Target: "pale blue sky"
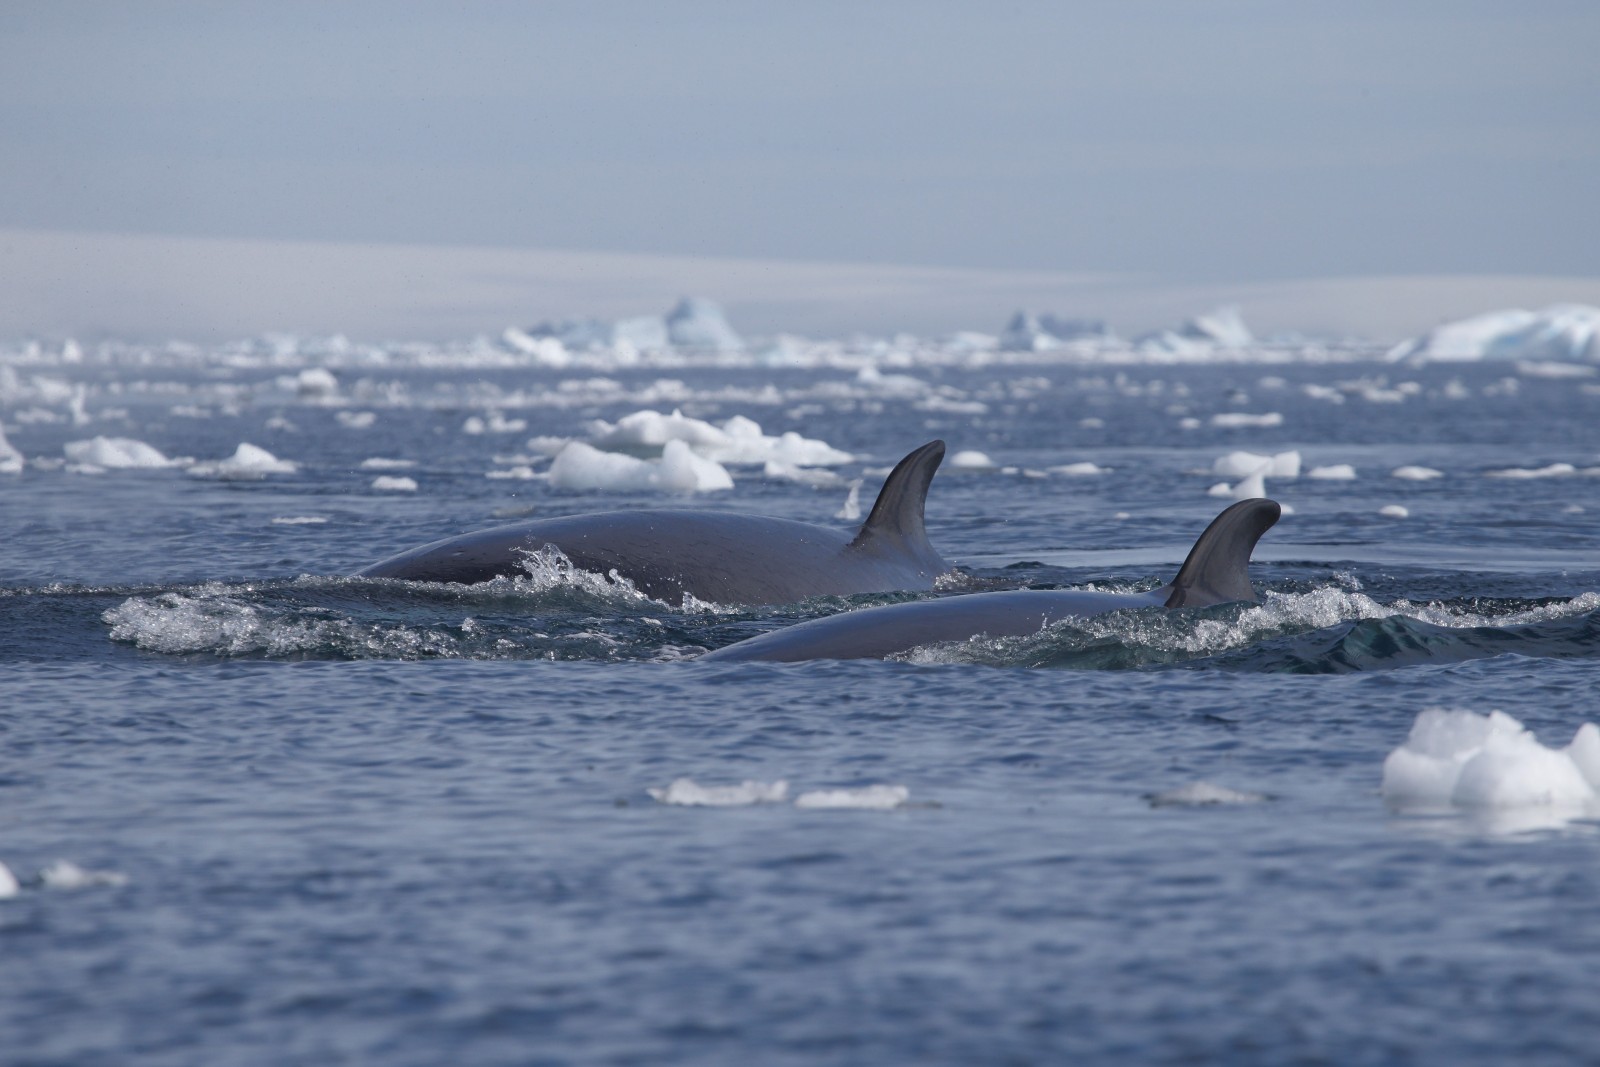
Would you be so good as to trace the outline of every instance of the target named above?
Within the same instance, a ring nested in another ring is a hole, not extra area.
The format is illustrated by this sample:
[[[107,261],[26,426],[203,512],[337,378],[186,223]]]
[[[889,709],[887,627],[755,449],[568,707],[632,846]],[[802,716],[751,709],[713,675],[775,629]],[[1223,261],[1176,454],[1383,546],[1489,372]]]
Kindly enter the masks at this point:
[[[7,3],[0,15],[0,227],[262,238],[461,244],[1016,269],[1129,272],[1199,282],[1404,273],[1600,274],[1600,3],[1288,3],[1277,0],[1081,3],[391,3],[336,4]]]

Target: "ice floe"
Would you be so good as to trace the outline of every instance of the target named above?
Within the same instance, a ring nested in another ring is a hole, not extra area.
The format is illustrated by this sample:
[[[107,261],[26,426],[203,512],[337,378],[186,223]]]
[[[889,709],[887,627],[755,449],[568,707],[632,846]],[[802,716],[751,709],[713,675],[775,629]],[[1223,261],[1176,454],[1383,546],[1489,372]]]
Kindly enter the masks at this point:
[[[187,470],[191,476],[227,480],[242,480],[262,478],[270,474],[290,474],[298,470],[298,464],[293,461],[279,459],[268,450],[242,441],[231,456],[218,461],[195,463]]]
[[[1309,479],[1320,480],[1353,480],[1358,477],[1355,468],[1349,464],[1334,464],[1311,468],[1306,475]]]
[[[1429,467],[1417,465],[1405,465],[1391,470],[1391,477],[1402,480],[1419,481],[1433,480],[1443,477],[1443,472]]]
[[[419,488],[418,484],[413,478],[406,476],[380,475],[370,483],[370,488],[376,491],[389,492],[416,492]]]
[[[1234,429],[1239,428],[1269,428],[1283,425],[1283,415],[1278,412],[1259,413],[1223,412],[1212,415],[1210,422],[1214,428]]]
[[[1486,477],[1519,480],[1536,479],[1571,476],[1577,473],[1577,469],[1570,463],[1558,462],[1539,468],[1509,468],[1484,471]]]
[[[1298,478],[1302,464],[1302,457],[1298,451],[1286,451],[1269,456],[1243,451],[1234,451],[1214,461],[1212,470],[1214,474],[1225,477],[1243,477],[1254,474],[1260,474],[1264,477],[1283,478]]]
[[[1402,505],[1394,504],[1382,506],[1378,513],[1382,516],[1389,518],[1403,519],[1409,517],[1410,513],[1409,509]]]
[[[667,441],[659,460],[645,460],[622,454],[604,451],[582,442],[570,442],[555,456],[548,473],[550,483],[557,488],[579,490],[707,492],[734,488],[731,476],[721,464],[698,455],[682,440]]]
[[[1405,742],[1386,757],[1382,771],[1382,793],[1389,806],[1408,812],[1433,812],[1454,809],[1472,812],[1538,809],[1563,817],[1592,817],[1600,813],[1600,726],[1584,722],[1565,748],[1547,748],[1515,718],[1497,710],[1485,716],[1471,711],[1433,708],[1419,713]]]
[[[69,442],[62,447],[67,459],[81,469],[96,471],[127,469],[159,469],[173,466],[174,462],[157,449],[144,442],[129,438],[98,436],[92,439]]]
[[[24,456],[10,444],[6,437],[3,424],[0,424],[0,474],[17,474],[21,472],[25,464]]]
[[[951,455],[948,461],[949,467],[957,470],[980,471],[989,471],[997,469],[997,465],[984,452],[976,450],[962,450]]]

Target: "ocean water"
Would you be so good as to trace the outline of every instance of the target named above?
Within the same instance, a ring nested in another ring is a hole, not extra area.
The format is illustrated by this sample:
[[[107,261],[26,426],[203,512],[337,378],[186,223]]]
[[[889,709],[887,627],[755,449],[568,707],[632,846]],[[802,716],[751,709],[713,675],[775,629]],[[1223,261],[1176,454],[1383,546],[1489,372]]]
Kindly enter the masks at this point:
[[[489,345],[373,348],[283,339],[217,348],[106,346],[83,352],[0,346],[0,426],[25,466],[0,480],[0,857],[22,884],[0,907],[0,1060],[14,1064],[541,1063],[1570,1063],[1591,1060],[1600,1030],[1600,821],[1579,812],[1391,810],[1379,789],[1384,760],[1428,707],[1512,714],[1555,747],[1600,710],[1600,379],[1550,365],[1386,365],[1361,349],[1293,351],[1183,366],[981,358],[862,347],[792,368],[724,357],[546,366]],[[341,577],[398,549],[518,517],[685,504],[677,494],[553,488],[542,437],[592,437],[592,420],[673,408],[716,423],[736,414],[855,454],[817,487],[735,464],[733,491],[695,495],[691,505],[832,523],[858,477],[864,511],[889,464],[930,437],[989,456],[992,469],[940,471],[926,507],[931,541],[962,570],[952,589],[1029,585],[1142,589],[1169,578],[1222,499],[1212,462],[1234,450],[1301,453],[1299,478],[1267,478],[1267,493],[1293,509],[1261,542],[1253,570],[1261,604],[1109,615],[1018,639],[921,649],[899,662],[698,664],[698,653],[795,620],[907,597],[896,593],[758,609],[652,602],[622,583],[554,568],[465,589]],[[168,468],[100,469],[130,446],[70,447],[97,437],[129,439],[195,462]],[[735,804],[686,806],[686,779]],[[846,807],[818,809],[795,799],[840,789]],[[1440,472],[1426,481],[1391,476],[1406,465]],[[1354,479],[1308,477],[1343,463]],[[1090,461],[1102,474],[1051,471]]]

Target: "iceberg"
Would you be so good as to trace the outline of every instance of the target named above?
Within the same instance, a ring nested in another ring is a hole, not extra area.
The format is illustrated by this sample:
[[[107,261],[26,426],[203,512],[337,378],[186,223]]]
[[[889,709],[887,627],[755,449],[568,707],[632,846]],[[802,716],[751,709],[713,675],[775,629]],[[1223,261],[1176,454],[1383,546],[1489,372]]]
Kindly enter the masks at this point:
[[[1388,354],[1389,360],[1442,361],[1513,360],[1571,362],[1600,362],[1600,308],[1582,305],[1558,305],[1536,312],[1519,309],[1496,311],[1445,324],[1394,347]]]
[[[1240,348],[1254,344],[1255,338],[1243,321],[1238,308],[1232,306],[1219,308],[1209,313],[1190,318],[1178,331],[1179,336],[1190,340],[1206,342],[1225,348]]]
[[[1067,342],[1079,340],[1109,340],[1112,335],[1103,320],[1071,319],[1047,314],[1037,317],[1020,309],[1006,325],[998,340],[998,347],[1001,351],[1020,352],[1046,351],[1061,347]]]
[[[667,316],[665,322],[668,340],[675,347],[722,352],[741,351],[744,347],[744,342],[728,322],[720,306],[708,299],[684,297]]]

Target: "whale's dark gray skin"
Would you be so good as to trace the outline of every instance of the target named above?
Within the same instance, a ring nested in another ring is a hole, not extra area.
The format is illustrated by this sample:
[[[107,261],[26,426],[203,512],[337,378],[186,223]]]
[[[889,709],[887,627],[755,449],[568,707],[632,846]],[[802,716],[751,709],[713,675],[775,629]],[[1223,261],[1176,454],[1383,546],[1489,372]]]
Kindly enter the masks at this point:
[[[813,596],[930,589],[935,578],[951,568],[930,545],[924,527],[924,504],[930,481],[945,455],[945,443],[935,440],[906,455],[889,474],[871,511],[858,531],[846,531],[792,520],[695,510],[645,510],[596,513],[507,525],[445,539],[393,556],[359,571],[355,576],[469,584],[523,573],[524,554],[553,544],[581,570],[624,577],[648,596],[677,603],[686,592],[703,601],[729,605],[790,604]]]
[[[1217,516],[1197,540],[1173,583],[1142,595],[1095,592],[1026,590],[964,594],[938,599],[861,609],[797,624],[729,645],[699,658],[711,661],[765,661],[788,662],[818,659],[884,658],[930,644],[968,640],[974,636],[1026,636],[1055,621],[1137,607],[1198,607],[1256,599],[1248,574],[1249,558],[1258,540],[1280,517],[1281,507],[1269,499],[1251,499],[1234,504]]]

